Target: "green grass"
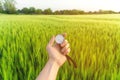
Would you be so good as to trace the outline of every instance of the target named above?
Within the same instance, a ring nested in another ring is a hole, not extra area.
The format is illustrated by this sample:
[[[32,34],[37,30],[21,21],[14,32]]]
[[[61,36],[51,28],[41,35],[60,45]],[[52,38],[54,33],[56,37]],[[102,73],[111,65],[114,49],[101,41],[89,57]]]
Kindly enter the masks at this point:
[[[120,15],[110,14],[112,15],[75,15],[71,16],[67,15],[56,15],[58,16],[50,15],[43,15],[39,16],[35,15],[0,15],[0,80],[35,80],[35,79],[46,63],[48,59],[48,55],[46,51],[46,46],[48,42],[52,35],[56,35],[57,34],[66,32],[68,34],[67,38],[70,43],[71,51],[70,56],[77,62],[78,68],[76,69],[75,70],[73,66],[71,66],[66,62],[63,66],[59,71],[57,78],[57,80],[120,80]]]

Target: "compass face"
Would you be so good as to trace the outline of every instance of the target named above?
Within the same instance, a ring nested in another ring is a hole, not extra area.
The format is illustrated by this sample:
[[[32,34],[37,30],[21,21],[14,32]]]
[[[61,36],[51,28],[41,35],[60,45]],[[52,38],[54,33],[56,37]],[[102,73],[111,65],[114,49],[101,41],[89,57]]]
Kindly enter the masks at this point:
[[[61,44],[63,43],[64,39],[63,35],[59,34],[55,37],[55,39],[56,43]]]

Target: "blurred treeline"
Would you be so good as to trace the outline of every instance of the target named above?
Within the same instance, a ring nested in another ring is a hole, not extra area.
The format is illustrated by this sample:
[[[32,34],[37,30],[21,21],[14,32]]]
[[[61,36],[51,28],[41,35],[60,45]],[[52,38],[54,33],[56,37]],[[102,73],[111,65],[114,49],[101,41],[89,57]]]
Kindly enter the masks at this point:
[[[70,10],[61,10],[51,11],[53,10],[49,8],[47,9],[41,10],[43,9],[37,9],[34,7],[28,7],[30,8],[26,7],[25,7],[21,9],[17,9],[16,6],[17,2],[16,4],[15,0],[0,0],[0,13],[7,14],[45,14],[52,15],[50,14],[55,15],[72,15],[87,14],[119,14],[120,12],[120,11],[118,12],[117,12],[110,10],[105,10],[91,11],[86,12],[83,10],[78,10],[74,9]]]

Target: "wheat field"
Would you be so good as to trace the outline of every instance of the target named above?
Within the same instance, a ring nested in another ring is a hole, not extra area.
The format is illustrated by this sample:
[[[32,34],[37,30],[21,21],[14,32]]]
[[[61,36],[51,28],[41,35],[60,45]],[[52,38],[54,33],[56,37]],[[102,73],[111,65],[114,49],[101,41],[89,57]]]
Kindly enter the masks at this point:
[[[57,78],[57,80],[120,80],[120,15],[118,14],[105,14],[101,15],[0,15],[0,80],[35,80],[35,79],[46,63],[48,59],[48,55],[46,50],[46,46],[51,37],[54,35],[60,34],[66,32],[67,34],[67,38],[65,38],[69,41],[70,45],[71,51],[69,55],[76,61],[78,67],[76,70],[73,66],[69,66],[68,62],[65,63],[60,69]]]

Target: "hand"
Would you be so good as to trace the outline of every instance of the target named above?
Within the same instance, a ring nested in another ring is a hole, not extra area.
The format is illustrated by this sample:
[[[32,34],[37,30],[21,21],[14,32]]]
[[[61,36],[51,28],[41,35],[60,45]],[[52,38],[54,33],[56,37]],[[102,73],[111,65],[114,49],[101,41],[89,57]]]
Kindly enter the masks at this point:
[[[70,51],[69,44],[67,40],[63,40],[65,41],[61,44],[59,44],[55,43],[54,45],[55,37],[53,36],[49,42],[46,48],[48,52],[49,56],[49,59],[57,63],[59,67],[63,65],[66,60],[66,56],[64,55],[67,55]],[[65,37],[65,34],[64,35]]]

